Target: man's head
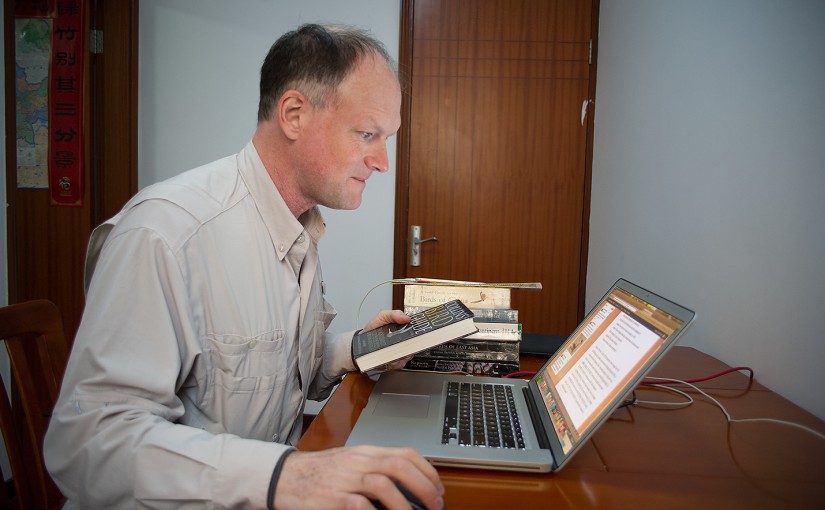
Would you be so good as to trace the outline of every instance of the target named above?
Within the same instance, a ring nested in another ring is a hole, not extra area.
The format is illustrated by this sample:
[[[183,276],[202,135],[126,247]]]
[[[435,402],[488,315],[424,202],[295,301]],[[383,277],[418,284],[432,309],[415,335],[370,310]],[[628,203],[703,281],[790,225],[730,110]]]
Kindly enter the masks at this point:
[[[338,209],[353,209],[359,207],[366,179],[375,171],[386,172],[389,165],[385,141],[400,128],[401,91],[394,64],[382,44],[361,31],[339,27],[306,25],[281,37],[269,51],[261,70],[261,93],[256,134],[253,141],[282,196],[296,216],[317,204]]]
[[[395,70],[395,63],[382,43],[361,30],[336,26],[306,24],[281,36],[271,47],[262,65],[261,72],[258,117],[259,122],[268,119],[284,92],[290,89],[297,89],[307,96],[314,107],[324,108],[335,100],[336,90],[346,76],[365,58],[378,58],[384,61],[389,68]]]

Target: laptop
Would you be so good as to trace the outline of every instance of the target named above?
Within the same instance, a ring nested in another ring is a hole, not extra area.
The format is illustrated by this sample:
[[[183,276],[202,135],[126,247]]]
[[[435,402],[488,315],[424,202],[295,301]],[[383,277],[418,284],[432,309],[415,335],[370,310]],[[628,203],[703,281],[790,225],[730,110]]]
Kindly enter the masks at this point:
[[[528,472],[552,472],[561,469],[638,384],[653,366],[684,332],[694,319],[694,312],[621,278],[610,288],[556,352],[530,380],[472,376],[457,374],[405,371],[392,371],[381,374],[345,445],[412,446],[434,465],[441,466]],[[460,422],[469,418],[469,425]]]

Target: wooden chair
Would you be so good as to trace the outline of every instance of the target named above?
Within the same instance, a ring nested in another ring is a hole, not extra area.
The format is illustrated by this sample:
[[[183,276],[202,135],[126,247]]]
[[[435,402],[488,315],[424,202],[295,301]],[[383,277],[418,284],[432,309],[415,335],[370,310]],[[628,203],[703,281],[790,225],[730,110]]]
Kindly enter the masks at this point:
[[[2,499],[8,491],[5,483],[0,483],[0,508],[41,509],[61,508],[65,500],[46,471],[42,453],[43,438],[56,400],[67,361],[69,347],[64,335],[61,316],[57,306],[48,300],[34,300],[0,308],[0,340],[5,342],[11,365],[11,381],[4,381],[0,378],[0,423],[11,467],[14,490],[9,499]],[[7,385],[13,398],[8,398]]]

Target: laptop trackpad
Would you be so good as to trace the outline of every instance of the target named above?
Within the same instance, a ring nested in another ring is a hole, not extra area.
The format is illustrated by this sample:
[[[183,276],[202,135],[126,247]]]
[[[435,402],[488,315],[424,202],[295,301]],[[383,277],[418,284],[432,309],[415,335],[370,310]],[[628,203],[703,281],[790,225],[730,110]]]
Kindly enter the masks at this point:
[[[374,411],[374,415],[405,418],[426,418],[428,414],[430,395],[424,395],[403,394],[391,393],[382,393]]]

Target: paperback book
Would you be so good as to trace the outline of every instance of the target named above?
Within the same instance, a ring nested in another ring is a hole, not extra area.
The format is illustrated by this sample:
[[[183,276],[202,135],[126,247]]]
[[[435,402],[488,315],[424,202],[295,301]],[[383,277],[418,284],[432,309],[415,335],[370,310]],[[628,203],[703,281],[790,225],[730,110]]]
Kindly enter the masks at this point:
[[[473,361],[479,360],[512,361],[518,362],[520,358],[520,342],[499,341],[491,340],[472,340],[467,337],[439,345],[423,351],[415,355],[414,359],[427,357],[458,360]]]
[[[491,323],[475,321],[478,332],[469,336],[468,339],[479,340],[496,340],[517,342],[521,340],[521,324],[517,323]]]
[[[410,370],[441,372],[454,372],[497,377],[505,376],[520,370],[519,361],[472,360],[462,360],[431,358],[423,358],[415,357],[406,364],[405,369]]]
[[[482,309],[469,307],[474,314],[474,320],[477,322],[491,322],[516,323],[519,321],[518,310],[514,309]],[[410,315],[424,310],[429,307],[421,306],[410,306],[404,305],[404,312]]]
[[[511,288],[501,287],[467,287],[443,285],[406,285],[404,289],[404,306],[432,306],[453,300],[459,300],[471,309],[510,309]]]

